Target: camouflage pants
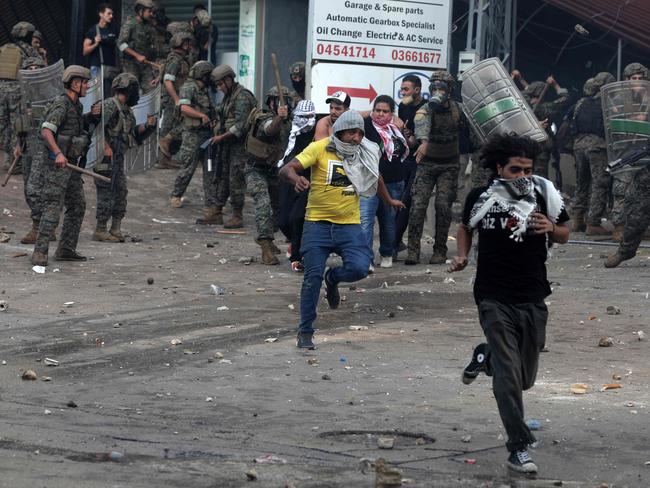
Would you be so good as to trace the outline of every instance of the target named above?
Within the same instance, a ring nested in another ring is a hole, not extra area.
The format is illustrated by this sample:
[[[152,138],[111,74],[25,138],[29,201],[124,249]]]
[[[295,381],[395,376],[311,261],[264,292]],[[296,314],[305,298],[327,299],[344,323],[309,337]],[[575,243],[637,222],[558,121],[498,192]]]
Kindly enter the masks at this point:
[[[62,209],[65,208],[64,219],[61,234],[59,240],[59,248],[72,251],[76,250],[77,245],[86,205],[82,179],[80,174],[68,169],[55,167],[54,161],[48,158],[43,158],[43,167],[42,214],[39,227],[35,250],[47,254],[49,245],[49,238],[52,231],[57,227]]]
[[[279,210],[279,187],[277,169],[272,167],[261,167],[247,162],[245,172],[247,187],[253,198],[255,207],[254,211],[257,233],[257,239],[274,239],[274,232],[277,227]]]
[[[612,185],[613,203],[611,211],[611,218],[614,225],[619,226],[625,224],[625,208],[624,210],[626,195],[634,176],[634,172],[624,171],[613,176]]]
[[[179,153],[179,160],[181,164],[181,169],[177,175],[172,193],[172,197],[182,197],[184,194],[199,164],[202,163],[203,174],[204,206],[209,207],[217,205],[217,185],[215,175],[215,166],[209,173],[205,159],[205,153],[200,147],[203,142],[212,135],[210,131],[200,130],[183,130],[181,147]]]
[[[156,87],[151,85],[151,83],[155,78],[152,67],[146,64],[142,64],[132,61],[125,56],[123,63],[122,70],[124,72],[133,74],[138,80],[143,94],[147,93]]]
[[[619,253],[627,258],[634,256],[639,246],[650,223],[650,169],[646,168],[637,173],[635,173],[625,198],[624,204],[625,228],[622,240],[619,247]]]
[[[124,170],[124,164],[123,155],[114,155],[115,159],[113,163],[114,167],[110,170],[102,171],[95,168],[96,172],[111,179],[110,183],[95,180],[95,184],[97,193],[96,213],[97,227],[105,227],[109,219],[118,220],[122,220],[126,214],[128,190],[126,176]]]
[[[609,176],[606,171],[607,163],[607,156],[605,148],[591,148],[587,149],[577,148],[574,152],[576,163],[576,190],[575,203],[573,207],[575,213],[581,215],[588,214],[587,224],[592,225],[601,225],[601,218],[605,215],[608,195]]]
[[[218,179],[217,200],[219,206],[224,206],[229,196],[232,209],[243,209],[246,190],[245,167],[248,157],[243,144],[239,142],[229,144],[223,144],[221,148],[221,158],[220,167],[221,173]]]
[[[456,197],[458,182],[459,163],[457,159],[438,161],[424,159],[417,167],[415,178],[411,189],[412,199],[409,220],[408,253],[419,255],[420,245],[426,213],[434,187],[436,191],[435,200],[435,232],[434,251],[446,253],[448,233],[452,218],[452,205]]]
[[[174,104],[173,100],[169,99],[163,103],[162,112],[162,120],[159,134],[161,138],[171,133],[174,139],[175,140],[182,141],[182,119],[179,108]]]
[[[0,150],[3,150],[9,154],[13,154],[13,149],[16,144],[16,135],[14,132],[14,123],[22,102],[22,95],[20,83],[19,81],[0,80]]]
[[[484,168],[480,163],[480,151],[477,151],[471,154],[472,164],[470,178],[470,182],[471,188],[483,187],[489,185],[491,181],[494,177],[494,173],[492,169],[488,168]]]
[[[39,222],[41,218],[42,208],[42,193],[44,185],[43,154],[43,148],[36,144],[32,144],[32,137],[31,136],[28,144],[26,153],[22,156],[22,163],[25,200],[31,212],[32,221]]]

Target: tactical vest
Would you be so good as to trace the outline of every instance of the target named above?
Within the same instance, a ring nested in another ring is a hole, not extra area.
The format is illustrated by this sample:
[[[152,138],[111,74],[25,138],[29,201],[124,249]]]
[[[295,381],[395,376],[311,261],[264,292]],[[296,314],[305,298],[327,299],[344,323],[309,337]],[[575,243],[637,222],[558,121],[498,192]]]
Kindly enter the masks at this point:
[[[237,86],[227,99],[223,103],[220,112],[220,116],[221,132],[227,132],[236,122],[234,109],[235,103],[239,97],[247,96],[255,100],[254,95],[249,90],[238,84]]]
[[[604,128],[604,124],[600,97],[589,97],[581,100],[577,107],[574,116],[575,129],[577,134],[593,134],[603,138],[605,137]]]
[[[213,117],[213,111],[207,87],[200,87],[197,80],[191,79],[186,82],[186,84],[193,84],[196,88],[194,98],[191,102],[191,107],[203,114],[207,115],[211,120]],[[199,119],[183,115],[183,125],[185,129],[198,130],[205,128],[207,131],[207,127],[203,127],[203,122]]]
[[[47,120],[50,112],[56,107],[64,106],[66,115],[61,126],[59,126],[55,136],[57,144],[64,155],[71,160],[75,160],[83,155],[87,151],[89,139],[84,130],[83,109],[81,103],[72,101],[67,94],[62,94],[54,99],[46,109],[43,120]]]
[[[278,161],[283,157],[285,147],[282,127],[279,135],[272,138],[268,136],[263,135],[262,123],[274,117],[272,113],[263,111],[256,108],[250,113],[247,123],[249,128],[244,147],[247,152],[256,159],[258,163],[262,163],[269,166],[275,166]]]
[[[114,96],[106,102],[115,105],[115,111],[110,120],[106,122],[105,129],[109,144],[113,148],[114,141],[121,143],[127,148],[135,146],[135,140],[133,136],[135,125],[135,119],[130,108],[126,105],[122,105]]]
[[[20,48],[14,44],[6,44],[0,47],[0,79],[9,80],[18,80],[18,72],[21,66],[22,58],[22,53]]]
[[[176,76],[176,80],[174,83],[177,93],[180,89],[187,79],[189,74],[190,66],[187,60],[184,56],[179,53],[171,51],[167,58],[166,64],[169,64],[174,58],[178,58],[177,60],[181,68],[179,72]]]
[[[452,158],[460,154],[459,139],[459,127],[461,119],[461,109],[455,101],[449,100],[449,110],[437,111],[431,110],[431,124],[429,136],[429,142],[427,152],[427,156],[437,159],[445,159]]]

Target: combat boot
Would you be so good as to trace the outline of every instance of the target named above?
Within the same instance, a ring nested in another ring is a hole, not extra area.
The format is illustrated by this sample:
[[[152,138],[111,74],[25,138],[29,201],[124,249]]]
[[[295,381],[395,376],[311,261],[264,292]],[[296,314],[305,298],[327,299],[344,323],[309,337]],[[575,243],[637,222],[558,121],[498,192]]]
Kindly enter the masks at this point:
[[[214,206],[210,207],[206,207],[203,209],[204,215],[203,217],[196,220],[196,224],[203,225],[223,225],[223,218],[222,207]]]
[[[631,258],[627,258],[622,255],[617,250],[617,252],[609,256],[608,257],[603,265],[607,268],[614,268],[621,264],[622,262]]]
[[[48,257],[46,253],[43,253],[35,250],[32,255],[31,260],[31,264],[35,266],[47,266],[48,264]]]
[[[445,251],[434,249],[433,253],[429,261],[429,264],[435,264],[433,265],[441,264],[445,264],[447,259],[447,255]]]
[[[624,229],[624,225],[616,225],[612,234],[612,240],[616,242],[621,242],[623,237]]]
[[[243,220],[243,209],[234,209],[231,218],[224,224],[224,228],[229,229],[236,229],[244,227]]]
[[[262,252],[262,263],[268,265],[279,265],[279,260],[274,252],[272,248],[274,242],[270,239],[259,239],[257,243],[261,246]]]
[[[96,228],[92,236],[92,241],[103,242],[119,242],[118,238],[110,234],[106,229],[106,224],[97,224]]]
[[[125,242],[125,239],[121,231],[121,219],[112,219],[110,231],[109,229],[110,236],[111,235],[119,240],[119,242]]]
[[[172,196],[170,200],[170,204],[172,208],[181,208],[183,205],[181,197],[178,197]]]
[[[39,224],[36,220],[32,222],[32,227],[30,230],[20,241],[23,244],[35,244],[38,236],[38,230]]]
[[[56,261],[86,261],[87,259],[86,257],[81,255],[73,250],[63,249],[59,247],[55,253],[54,257]]]
[[[419,263],[420,257],[420,250],[409,247],[407,256],[404,261],[405,266],[406,265],[414,265]]]
[[[272,250],[274,254],[282,254],[282,252],[275,244],[273,240],[270,240],[271,244],[270,245]],[[260,239],[256,239],[256,244],[257,242],[260,246]],[[289,258],[290,258],[290,254],[286,257]]]
[[[586,235],[589,236],[608,236],[612,234],[612,232],[605,228],[601,225],[594,225],[588,224],[586,228]]]
[[[587,228],[584,216],[584,214],[575,214],[573,217],[571,231],[576,232],[584,232]]]
[[[180,164],[172,159],[172,156],[170,147],[171,139],[168,135],[159,140],[159,158],[155,168],[164,169],[176,169],[180,168]]]

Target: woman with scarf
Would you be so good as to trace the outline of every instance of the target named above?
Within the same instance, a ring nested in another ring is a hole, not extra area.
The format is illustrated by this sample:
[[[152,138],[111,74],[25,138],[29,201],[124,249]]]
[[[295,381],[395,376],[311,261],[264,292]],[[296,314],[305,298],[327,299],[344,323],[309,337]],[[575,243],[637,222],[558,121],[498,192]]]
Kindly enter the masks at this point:
[[[508,438],[506,446],[510,453],[506,466],[518,472],[533,473],[538,469],[527,449],[537,441],[525,423],[522,392],[534,386],[540,352],[544,346],[548,311],[544,300],[551,292],[546,271],[547,249],[551,243],[566,243],[569,237],[568,216],[561,196],[549,180],[533,175],[533,161],[542,149],[531,139],[510,134],[492,136],[481,152],[481,163],[498,174],[489,187],[475,188],[468,195],[457,235],[457,256],[453,259],[449,272],[460,271],[466,267],[474,230],[478,232],[479,240],[474,295],[478,308],[479,318],[487,343],[476,347],[471,361],[462,374],[462,383],[471,384],[481,371],[493,377],[493,391]]]
[[[379,164],[379,171],[392,198],[399,199],[403,193],[407,167],[403,162],[409,153],[407,142],[401,131],[403,124],[400,120],[394,121],[395,102],[389,95],[380,95],[375,99],[371,113],[364,119],[365,137],[379,145],[381,152]],[[365,234],[368,245],[374,256],[373,241],[375,216],[378,220],[380,241],[379,252],[381,258],[380,267],[385,268],[392,268],[396,232],[395,219],[396,211],[391,207],[384,204],[378,196],[367,197],[361,198],[361,226]],[[370,272],[375,271],[371,263]]]
[[[346,111],[334,123],[332,136],[312,143],[280,170],[280,177],[292,183],[297,192],[309,191],[301,248],[305,271],[301,292],[301,318],[297,339],[298,348],[314,349],[313,337],[317,306],[321,287],[324,280],[326,287],[326,298],[331,309],[337,309],[341,300],[337,283],[357,281],[367,276],[371,258],[371,254],[360,225],[360,196],[370,197],[377,193],[388,206],[403,208],[402,202],[391,198],[379,173],[380,148],[364,137],[364,120],[358,112]],[[327,259],[332,252],[339,254],[343,262],[342,266],[326,270]],[[311,169],[311,181],[300,175],[305,169]]]
[[[280,188],[279,228],[290,242],[288,251],[292,272],[303,272],[302,257],[300,249],[308,192],[296,193],[293,184],[281,181]],[[292,126],[290,131],[288,144],[284,156],[278,163],[279,169],[304,150],[313,140],[315,131],[316,116],[315,107],[311,100],[301,100],[297,105],[292,114]],[[309,180],[309,171],[305,171],[305,177]]]

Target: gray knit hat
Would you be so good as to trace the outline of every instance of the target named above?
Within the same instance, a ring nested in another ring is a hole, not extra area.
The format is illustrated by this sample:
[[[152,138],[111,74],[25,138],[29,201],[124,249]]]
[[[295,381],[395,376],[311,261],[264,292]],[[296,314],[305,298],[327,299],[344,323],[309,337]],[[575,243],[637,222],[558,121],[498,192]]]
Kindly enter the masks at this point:
[[[364,120],[360,113],[356,111],[349,110],[344,112],[338,117],[333,126],[333,131],[335,134],[341,131],[345,130],[354,129],[358,129],[365,133]]]

